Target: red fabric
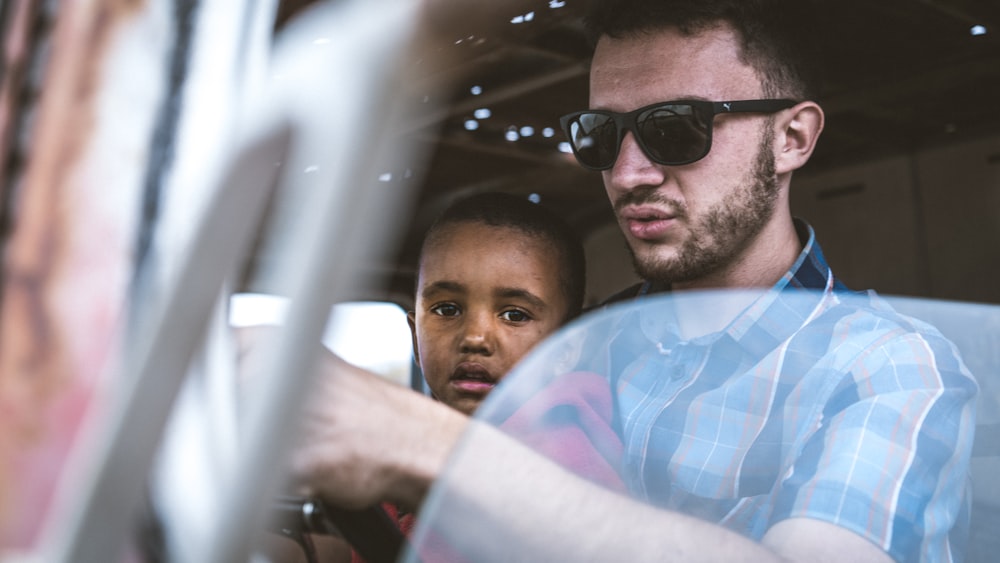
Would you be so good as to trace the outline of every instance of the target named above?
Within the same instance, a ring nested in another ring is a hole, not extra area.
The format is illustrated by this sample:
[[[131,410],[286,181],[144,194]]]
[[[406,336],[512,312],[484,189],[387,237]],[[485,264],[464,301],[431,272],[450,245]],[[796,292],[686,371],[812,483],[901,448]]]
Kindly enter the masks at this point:
[[[613,403],[607,379],[596,374],[587,372],[573,372],[558,377],[519,408],[500,425],[500,429],[577,475],[616,491],[624,491],[625,487],[619,473],[623,452],[623,445],[613,426]]]

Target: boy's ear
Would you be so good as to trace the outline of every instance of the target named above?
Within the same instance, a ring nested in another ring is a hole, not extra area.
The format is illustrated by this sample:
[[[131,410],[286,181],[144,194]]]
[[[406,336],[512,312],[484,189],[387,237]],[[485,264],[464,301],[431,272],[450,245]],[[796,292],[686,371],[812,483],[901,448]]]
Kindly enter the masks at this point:
[[[789,173],[805,165],[813,152],[824,125],[824,114],[822,108],[813,101],[804,101],[783,112],[777,124],[775,152],[776,150],[775,165],[777,175]]]
[[[420,362],[415,319],[415,311],[407,311],[407,320],[411,333],[413,354],[415,362],[419,365]]]

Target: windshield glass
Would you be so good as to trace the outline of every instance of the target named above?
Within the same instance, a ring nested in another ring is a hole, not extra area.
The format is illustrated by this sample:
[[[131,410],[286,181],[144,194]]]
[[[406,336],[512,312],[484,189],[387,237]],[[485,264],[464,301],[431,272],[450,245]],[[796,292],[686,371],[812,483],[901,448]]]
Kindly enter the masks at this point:
[[[642,538],[605,524],[639,516],[647,521],[662,511],[684,512],[758,540],[774,525],[789,518],[806,517],[836,522],[883,546],[897,559],[914,559],[943,548],[977,561],[996,548],[995,526],[1000,512],[1000,440],[996,431],[1000,416],[1000,306],[844,293],[771,291],[699,292],[648,297],[592,312],[567,327],[526,357],[483,404],[420,513],[412,558],[460,560],[576,560],[598,548],[623,553]],[[499,447],[511,452],[500,465],[482,463],[486,449]],[[525,485],[515,494],[505,486],[513,477]],[[473,486],[496,477],[497,491]],[[536,480],[538,467],[558,480]],[[900,542],[904,533],[923,539]],[[929,517],[932,504],[944,508]]]

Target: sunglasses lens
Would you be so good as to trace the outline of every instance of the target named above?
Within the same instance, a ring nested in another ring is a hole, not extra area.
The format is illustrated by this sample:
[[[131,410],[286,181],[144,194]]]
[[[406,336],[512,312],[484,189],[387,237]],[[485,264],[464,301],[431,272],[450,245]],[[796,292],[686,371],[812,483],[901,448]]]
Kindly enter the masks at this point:
[[[704,156],[708,149],[710,130],[710,123],[695,106],[683,104],[659,106],[642,113],[637,118],[637,127],[640,139],[649,157],[662,164],[678,164],[692,162]]]
[[[711,130],[711,114],[706,115],[704,111],[693,105],[685,103],[670,103],[656,106],[641,112],[636,117],[634,130],[644,151],[655,162],[666,165],[677,165],[693,162],[705,156],[709,149]],[[613,116],[603,113],[588,113],[575,115],[566,124],[566,132],[579,162],[589,168],[600,170],[611,168],[617,159],[621,134]]]
[[[614,120],[609,116],[597,113],[585,113],[576,117],[569,122],[567,132],[577,158],[584,166],[597,169],[606,169],[613,165],[617,156],[618,146],[618,133]]]

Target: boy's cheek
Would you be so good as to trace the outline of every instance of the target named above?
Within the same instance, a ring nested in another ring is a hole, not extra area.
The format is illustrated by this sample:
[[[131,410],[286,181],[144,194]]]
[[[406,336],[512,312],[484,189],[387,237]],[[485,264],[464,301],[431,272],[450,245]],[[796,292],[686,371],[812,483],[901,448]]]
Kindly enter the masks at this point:
[[[441,358],[437,357],[427,349],[426,343],[423,344],[424,350],[418,355],[417,362],[427,383],[432,389],[436,387],[439,388],[446,383],[450,377],[450,374],[444,373],[445,362],[441,361]]]

